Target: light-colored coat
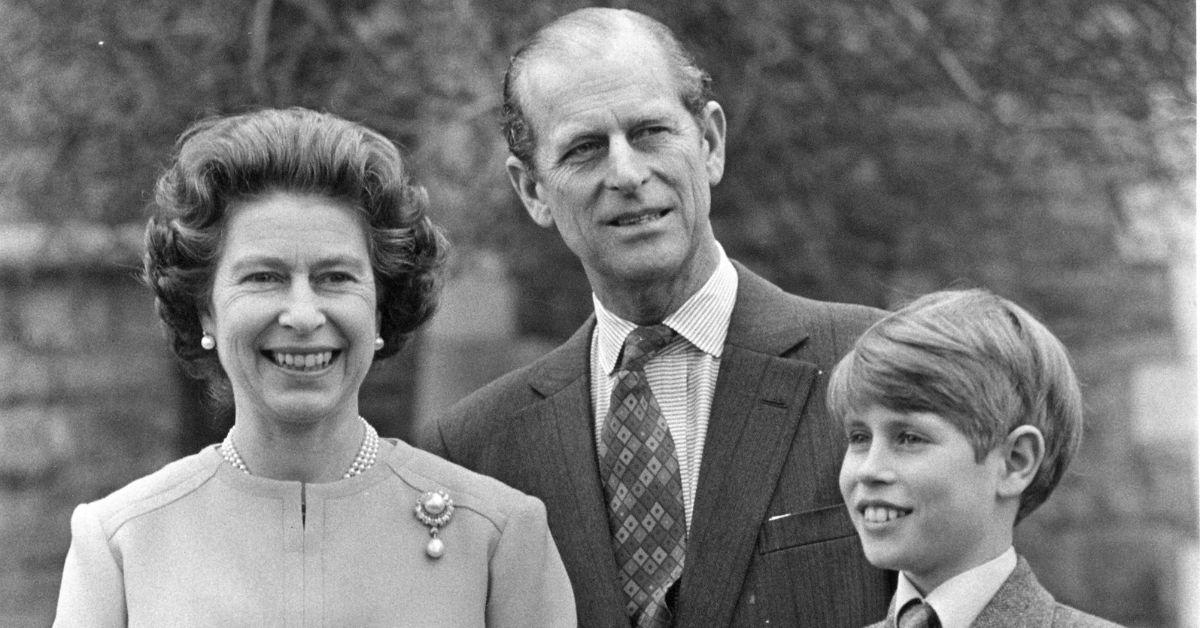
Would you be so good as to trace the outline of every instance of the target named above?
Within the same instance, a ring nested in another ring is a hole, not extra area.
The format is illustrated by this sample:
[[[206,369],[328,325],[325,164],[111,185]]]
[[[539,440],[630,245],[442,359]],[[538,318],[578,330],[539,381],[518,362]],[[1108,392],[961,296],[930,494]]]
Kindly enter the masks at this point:
[[[861,332],[882,314],[872,308],[818,302],[790,295],[735,263],[740,282],[720,365],[699,475],[676,611],[677,626],[779,625],[860,626],[884,614],[894,579],[867,564],[838,489],[837,478],[845,445],[842,428],[826,415],[824,400],[827,374]],[[588,365],[594,316],[562,345],[529,366],[510,373],[468,397],[424,429],[417,443],[440,455],[539,497],[546,503],[550,526],[573,584],[581,627],[629,626],[624,613],[596,453]]]
[[[96,502],[79,506],[72,517],[72,544],[66,560],[55,626],[509,626],[575,626],[573,602],[568,580],[549,533],[540,501],[397,441],[392,451],[361,476],[324,484],[284,482],[246,475],[224,462],[214,446],[176,462]],[[455,512],[440,534],[446,553],[436,561],[425,554],[430,531],[414,517],[414,507],[423,491],[444,489],[455,502]]]
[[[1119,625],[1059,603],[1053,597],[1038,581],[1024,558],[1019,558],[1016,568],[972,623],[972,628],[1120,628]],[[870,625],[868,628],[896,628],[894,600],[889,606],[887,619]]]

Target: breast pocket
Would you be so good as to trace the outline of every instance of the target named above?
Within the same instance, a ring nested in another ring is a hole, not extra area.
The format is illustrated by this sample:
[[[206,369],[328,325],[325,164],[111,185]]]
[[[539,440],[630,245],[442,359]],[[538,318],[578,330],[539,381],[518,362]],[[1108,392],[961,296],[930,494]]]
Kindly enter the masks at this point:
[[[764,554],[801,546],[857,536],[845,505],[837,504],[828,507],[774,516],[768,519],[761,527],[758,542],[758,552]]]

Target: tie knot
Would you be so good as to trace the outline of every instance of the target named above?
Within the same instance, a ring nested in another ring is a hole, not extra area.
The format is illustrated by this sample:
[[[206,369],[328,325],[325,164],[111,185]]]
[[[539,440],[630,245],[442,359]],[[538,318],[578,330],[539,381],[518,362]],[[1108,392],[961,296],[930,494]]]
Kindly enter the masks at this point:
[[[897,615],[897,628],[940,628],[940,623],[934,609],[928,604],[922,600],[914,598],[907,603]]]
[[[676,332],[664,324],[649,326],[640,326],[631,331],[624,342],[620,363],[620,370],[630,371],[641,369],[648,360],[657,352],[664,348],[674,339]]]

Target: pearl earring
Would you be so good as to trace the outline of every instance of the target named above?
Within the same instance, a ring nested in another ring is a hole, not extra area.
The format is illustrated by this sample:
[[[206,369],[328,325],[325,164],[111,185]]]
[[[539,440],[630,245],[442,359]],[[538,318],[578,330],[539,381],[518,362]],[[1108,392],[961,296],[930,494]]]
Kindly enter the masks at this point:
[[[201,347],[206,350],[213,350],[216,345],[215,339],[209,332],[205,331],[202,335],[200,342]]]
[[[377,351],[381,350],[385,346],[385,342],[383,338],[378,336],[374,341],[374,350]]]

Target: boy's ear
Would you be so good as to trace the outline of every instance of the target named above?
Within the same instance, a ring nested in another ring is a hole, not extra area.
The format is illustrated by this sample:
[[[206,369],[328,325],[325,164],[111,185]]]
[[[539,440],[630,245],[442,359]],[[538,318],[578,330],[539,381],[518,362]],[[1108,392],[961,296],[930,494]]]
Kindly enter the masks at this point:
[[[1045,441],[1040,429],[1030,425],[1021,425],[1010,432],[1001,446],[1001,452],[1004,458],[1004,470],[998,489],[1001,497],[1018,498],[1034,479],[1045,455]]]

